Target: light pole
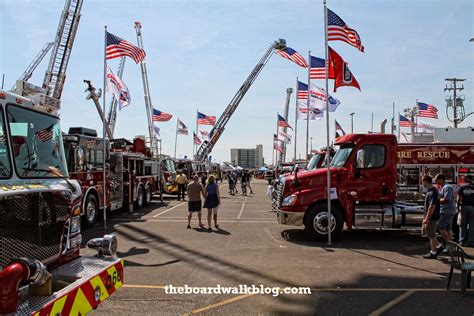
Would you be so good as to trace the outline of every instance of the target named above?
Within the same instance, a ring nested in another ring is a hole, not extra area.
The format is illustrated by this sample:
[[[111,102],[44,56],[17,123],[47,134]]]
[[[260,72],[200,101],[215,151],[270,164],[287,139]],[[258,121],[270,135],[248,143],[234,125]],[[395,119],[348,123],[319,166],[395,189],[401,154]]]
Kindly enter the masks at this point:
[[[312,141],[313,137],[310,137],[310,156],[312,153]]]
[[[349,114],[351,117],[351,134],[353,134],[354,133],[353,128],[353,116],[356,114],[353,112]]]

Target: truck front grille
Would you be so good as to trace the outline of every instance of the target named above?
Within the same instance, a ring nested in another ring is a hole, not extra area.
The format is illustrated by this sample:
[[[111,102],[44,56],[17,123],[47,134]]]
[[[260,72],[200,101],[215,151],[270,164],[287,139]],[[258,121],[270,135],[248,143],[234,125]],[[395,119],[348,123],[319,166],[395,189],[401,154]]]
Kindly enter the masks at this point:
[[[273,199],[274,210],[279,210],[280,209],[283,197],[284,183],[284,178],[281,178],[277,183],[272,197]]]
[[[0,197],[0,271],[4,269],[11,261],[17,258],[26,257],[47,262],[59,255],[61,238],[64,221],[69,212],[68,202],[61,194],[45,193],[33,193],[8,197]]]

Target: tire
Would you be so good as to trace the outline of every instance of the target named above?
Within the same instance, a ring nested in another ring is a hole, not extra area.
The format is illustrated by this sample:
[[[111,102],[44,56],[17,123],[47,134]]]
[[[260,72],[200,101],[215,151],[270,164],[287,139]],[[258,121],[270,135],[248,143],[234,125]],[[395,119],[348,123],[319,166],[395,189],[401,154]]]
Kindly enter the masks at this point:
[[[326,205],[318,205],[311,207],[305,217],[304,223],[305,231],[309,237],[313,238],[319,241],[326,241],[327,239],[328,214]],[[337,207],[333,207],[331,210],[332,220],[332,232],[331,236],[333,239],[337,239],[341,236],[343,228],[344,220],[341,210]]]
[[[98,218],[99,210],[99,204],[97,199],[95,195],[93,194],[88,194],[85,201],[84,206],[84,216],[83,220],[86,227],[93,227],[96,223]]]
[[[137,200],[136,198],[135,204],[137,208],[138,209],[142,208],[145,206],[145,202],[146,198],[145,196],[146,194],[144,190],[142,185],[140,185],[138,189],[137,196]]]
[[[145,195],[145,205],[147,206],[151,204],[152,196],[151,186],[149,185],[146,186]]]

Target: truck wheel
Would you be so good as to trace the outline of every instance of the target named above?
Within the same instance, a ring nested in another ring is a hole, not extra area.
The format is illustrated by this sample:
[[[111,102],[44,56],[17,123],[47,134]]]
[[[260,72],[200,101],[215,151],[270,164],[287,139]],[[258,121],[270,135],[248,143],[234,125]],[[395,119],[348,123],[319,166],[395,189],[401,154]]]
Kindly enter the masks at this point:
[[[145,197],[145,205],[150,205],[151,203],[152,197],[152,193],[151,186],[149,185],[146,186]]]
[[[329,219],[326,205],[318,205],[314,206],[309,210],[304,222],[305,228],[306,233],[312,238],[314,238],[320,241],[324,241],[327,240],[328,229]],[[343,216],[339,208],[333,207],[331,210],[331,226],[332,237],[335,239],[339,238],[342,233],[343,227]]]
[[[142,185],[140,185],[138,189],[136,204],[136,205],[138,209],[142,208],[145,204],[145,193]]]
[[[86,198],[84,205],[85,209],[84,210],[84,223],[86,227],[93,227],[97,221],[99,211],[99,207],[97,199],[94,194],[89,194]]]

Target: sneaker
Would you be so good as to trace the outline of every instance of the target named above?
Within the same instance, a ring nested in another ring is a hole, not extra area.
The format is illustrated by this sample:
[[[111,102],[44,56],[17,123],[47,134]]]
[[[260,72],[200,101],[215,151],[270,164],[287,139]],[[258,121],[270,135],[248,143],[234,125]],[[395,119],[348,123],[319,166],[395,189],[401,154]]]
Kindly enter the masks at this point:
[[[440,245],[437,247],[436,254],[437,255],[438,255],[445,252],[445,250],[447,254],[447,250],[444,245]]]
[[[188,224],[187,229],[191,229],[191,226],[189,225]]]
[[[437,259],[437,255],[435,254],[433,254],[430,252],[428,253],[424,255],[423,254],[423,258],[428,259]]]

